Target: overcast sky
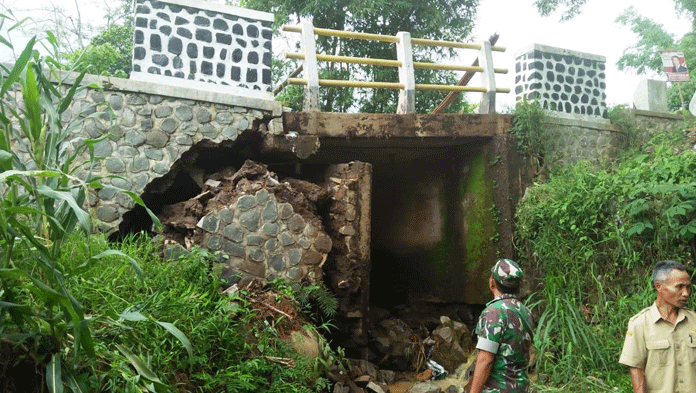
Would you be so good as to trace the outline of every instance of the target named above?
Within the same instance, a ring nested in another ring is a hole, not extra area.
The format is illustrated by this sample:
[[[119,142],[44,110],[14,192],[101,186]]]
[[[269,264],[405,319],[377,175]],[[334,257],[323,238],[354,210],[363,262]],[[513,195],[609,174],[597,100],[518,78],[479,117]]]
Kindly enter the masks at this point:
[[[638,76],[618,71],[615,64],[625,48],[638,40],[628,28],[620,26],[614,22],[624,9],[633,6],[638,12],[664,25],[669,32],[681,37],[691,28],[687,19],[677,19],[672,0],[588,0],[581,15],[568,22],[559,22],[559,14],[544,18],[540,17],[533,5],[533,0],[481,0],[478,23],[475,32],[477,39],[484,39],[496,32],[500,34],[498,45],[508,48],[504,54],[498,53],[494,55],[495,66],[511,70],[507,75],[497,75],[498,86],[514,89],[514,60],[519,51],[535,43],[604,56],[607,60],[607,103],[611,105],[623,103],[630,104],[638,82],[648,76]],[[20,17],[29,16],[37,17],[42,14],[39,10],[51,4],[58,5],[73,13],[78,4],[84,21],[98,25],[103,23],[104,4],[117,5],[115,1],[93,0],[0,0],[0,4],[9,7]],[[503,105],[514,106],[514,93],[501,96],[499,102]],[[0,61],[12,60],[11,54],[3,50],[0,54]],[[16,47],[24,47],[21,37],[14,35]],[[651,78],[664,80],[663,76],[651,74]],[[479,98],[470,94],[470,100],[475,101]],[[284,46],[279,42],[273,45],[277,48]],[[472,59],[465,59],[466,64]]]

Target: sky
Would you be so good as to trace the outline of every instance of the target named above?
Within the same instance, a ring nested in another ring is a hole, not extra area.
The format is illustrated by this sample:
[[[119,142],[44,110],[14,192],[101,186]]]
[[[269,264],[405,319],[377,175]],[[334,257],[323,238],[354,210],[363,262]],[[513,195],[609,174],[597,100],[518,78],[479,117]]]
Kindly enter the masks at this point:
[[[525,48],[535,43],[598,55],[606,57],[607,105],[631,104],[636,87],[641,80],[648,78],[666,80],[660,75],[639,76],[617,70],[616,63],[624,50],[639,39],[626,27],[621,26],[614,21],[627,7],[633,6],[639,14],[645,15],[664,26],[667,31],[680,37],[690,29],[689,20],[677,18],[672,0],[588,0],[580,15],[567,22],[560,22],[560,13],[541,18],[533,5],[534,0],[480,0],[477,25],[474,33],[478,41],[497,33],[501,34],[497,45],[507,47],[506,53],[494,53],[494,63],[496,67],[510,69],[508,75],[497,75],[497,86],[507,87],[514,91],[514,67],[515,55]],[[68,13],[75,12],[76,4],[80,7],[83,20],[97,25],[103,22],[104,3],[114,6],[115,2],[106,0],[0,0],[0,4],[10,8],[20,17],[29,15],[36,17],[41,14],[38,10],[52,4],[64,7]],[[499,107],[514,106],[514,93],[502,94],[498,99]],[[11,60],[11,53],[0,51],[0,61]],[[23,46],[23,38],[19,34],[14,37],[15,46]],[[470,94],[470,101],[477,101],[478,97]],[[473,59],[464,59],[466,65]],[[20,10],[32,10],[27,13]]]

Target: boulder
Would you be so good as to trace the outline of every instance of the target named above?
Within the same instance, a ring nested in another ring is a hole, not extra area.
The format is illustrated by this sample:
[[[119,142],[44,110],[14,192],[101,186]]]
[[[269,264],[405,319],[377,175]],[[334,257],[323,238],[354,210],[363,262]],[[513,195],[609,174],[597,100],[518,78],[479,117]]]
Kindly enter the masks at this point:
[[[467,361],[471,344],[471,336],[469,330],[463,323],[452,320],[445,316],[440,317],[441,324],[434,330],[429,338],[425,342],[426,345],[430,344],[433,348],[431,359],[446,369],[451,374],[463,363]]]
[[[406,393],[441,393],[442,391],[441,387],[436,384],[432,382],[418,382],[413,385]]]
[[[413,331],[402,321],[396,318],[388,318],[379,322],[377,326],[371,331],[370,347],[375,353],[379,360],[378,365],[382,368],[404,371],[408,368],[412,356],[414,352],[413,347]]]

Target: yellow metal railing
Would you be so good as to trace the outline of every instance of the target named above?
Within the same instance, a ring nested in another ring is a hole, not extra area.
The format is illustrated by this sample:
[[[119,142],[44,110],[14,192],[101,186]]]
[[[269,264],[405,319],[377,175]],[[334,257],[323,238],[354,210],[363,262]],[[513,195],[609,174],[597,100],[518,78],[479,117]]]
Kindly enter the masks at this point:
[[[506,48],[492,45],[488,40],[480,44],[413,38],[407,33],[400,33],[394,36],[315,28],[309,22],[299,26],[281,26],[283,31],[301,33],[303,53],[287,52],[285,58],[303,60],[303,71],[305,78],[288,77],[284,83],[305,86],[305,110],[318,110],[318,87],[346,87],[401,90],[397,112],[402,113],[414,112],[415,105],[414,90],[461,92],[479,92],[484,93],[480,108],[482,112],[495,112],[495,93],[510,93],[510,88],[496,88],[494,73],[505,74],[509,71],[505,68],[493,68],[491,51],[503,52]],[[321,54],[316,53],[315,35],[326,36],[348,39],[357,39],[393,43],[397,45],[397,60],[353,57]],[[399,82],[375,82],[319,79],[317,63],[319,61],[399,68]],[[480,52],[478,61],[470,66],[465,65],[418,62],[413,61],[411,45],[422,45],[475,50]],[[415,84],[413,69],[461,71],[468,73],[482,73],[483,87],[454,85],[426,84]]]

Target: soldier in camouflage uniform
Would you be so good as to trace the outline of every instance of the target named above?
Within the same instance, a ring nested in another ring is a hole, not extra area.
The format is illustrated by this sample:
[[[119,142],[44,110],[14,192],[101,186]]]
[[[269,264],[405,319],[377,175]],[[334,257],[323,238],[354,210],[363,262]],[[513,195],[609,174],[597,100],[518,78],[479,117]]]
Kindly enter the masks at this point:
[[[534,323],[530,310],[516,298],[523,273],[514,261],[507,259],[500,259],[492,268],[489,280],[489,287],[495,299],[488,303],[480,318],[474,333],[478,336],[476,364],[471,386],[470,393],[506,393],[529,392],[529,382],[527,369],[532,341]]]

